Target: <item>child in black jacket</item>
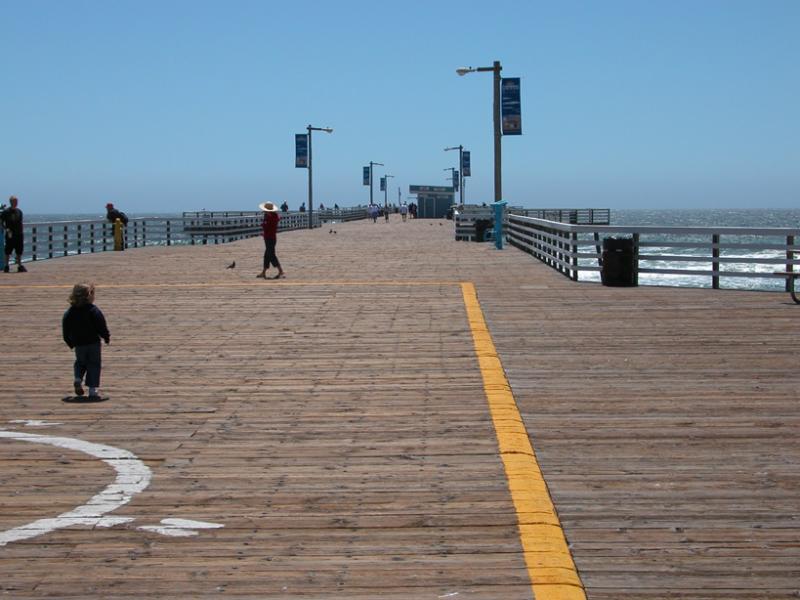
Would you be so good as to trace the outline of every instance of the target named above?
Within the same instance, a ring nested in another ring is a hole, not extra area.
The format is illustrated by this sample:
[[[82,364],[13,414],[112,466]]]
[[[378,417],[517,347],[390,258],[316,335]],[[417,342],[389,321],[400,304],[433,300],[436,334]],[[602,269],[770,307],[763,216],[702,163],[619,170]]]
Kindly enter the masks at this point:
[[[62,320],[63,339],[70,348],[74,348],[76,357],[74,365],[74,390],[77,396],[84,396],[82,384],[83,376],[89,389],[89,400],[100,400],[99,390],[101,367],[101,338],[109,345],[110,336],[103,313],[93,304],[95,297],[95,284],[80,283],[75,285],[69,299],[70,307],[65,313]]]

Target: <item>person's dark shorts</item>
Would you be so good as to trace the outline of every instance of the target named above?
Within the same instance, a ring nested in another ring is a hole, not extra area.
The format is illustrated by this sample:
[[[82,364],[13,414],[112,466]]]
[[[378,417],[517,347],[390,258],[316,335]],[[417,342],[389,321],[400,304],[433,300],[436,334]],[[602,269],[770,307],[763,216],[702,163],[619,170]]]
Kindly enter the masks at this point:
[[[10,239],[6,234],[5,239],[5,254],[10,255],[14,253],[21,255],[23,252],[24,240],[22,236],[14,236]]]

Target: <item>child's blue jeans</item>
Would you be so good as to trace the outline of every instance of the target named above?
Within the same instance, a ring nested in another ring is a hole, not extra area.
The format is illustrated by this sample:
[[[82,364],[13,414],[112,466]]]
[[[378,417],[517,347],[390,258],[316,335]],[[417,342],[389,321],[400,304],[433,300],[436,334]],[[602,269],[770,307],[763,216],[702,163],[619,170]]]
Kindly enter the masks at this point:
[[[87,386],[97,388],[100,384],[101,362],[101,345],[99,341],[98,343],[77,346],[74,348],[76,359],[74,365],[74,376],[76,380],[82,380],[84,375],[86,376],[85,382]]]

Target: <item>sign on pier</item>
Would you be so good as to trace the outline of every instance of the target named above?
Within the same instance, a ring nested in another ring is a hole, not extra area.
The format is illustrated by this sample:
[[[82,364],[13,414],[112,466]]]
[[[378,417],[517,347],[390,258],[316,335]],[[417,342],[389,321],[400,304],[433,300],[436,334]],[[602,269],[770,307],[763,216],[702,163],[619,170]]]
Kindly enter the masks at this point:
[[[295,134],[296,150],[296,168],[308,168],[308,134]]]
[[[502,135],[521,135],[521,112],[520,89],[520,78],[503,78],[501,88],[502,126]]]

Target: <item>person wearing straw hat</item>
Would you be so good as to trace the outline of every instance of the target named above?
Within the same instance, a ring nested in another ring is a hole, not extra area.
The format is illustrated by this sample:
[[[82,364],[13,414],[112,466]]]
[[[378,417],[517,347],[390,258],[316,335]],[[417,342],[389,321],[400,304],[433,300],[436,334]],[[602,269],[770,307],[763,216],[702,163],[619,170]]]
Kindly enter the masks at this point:
[[[275,249],[276,247],[278,223],[280,219],[278,206],[271,202],[259,203],[259,209],[264,212],[264,216],[262,224],[262,228],[265,245],[265,251],[263,261],[263,268],[261,273],[256,277],[266,279],[266,272],[271,265],[277,268],[278,272],[274,278],[275,280],[286,276],[277,257]]]

